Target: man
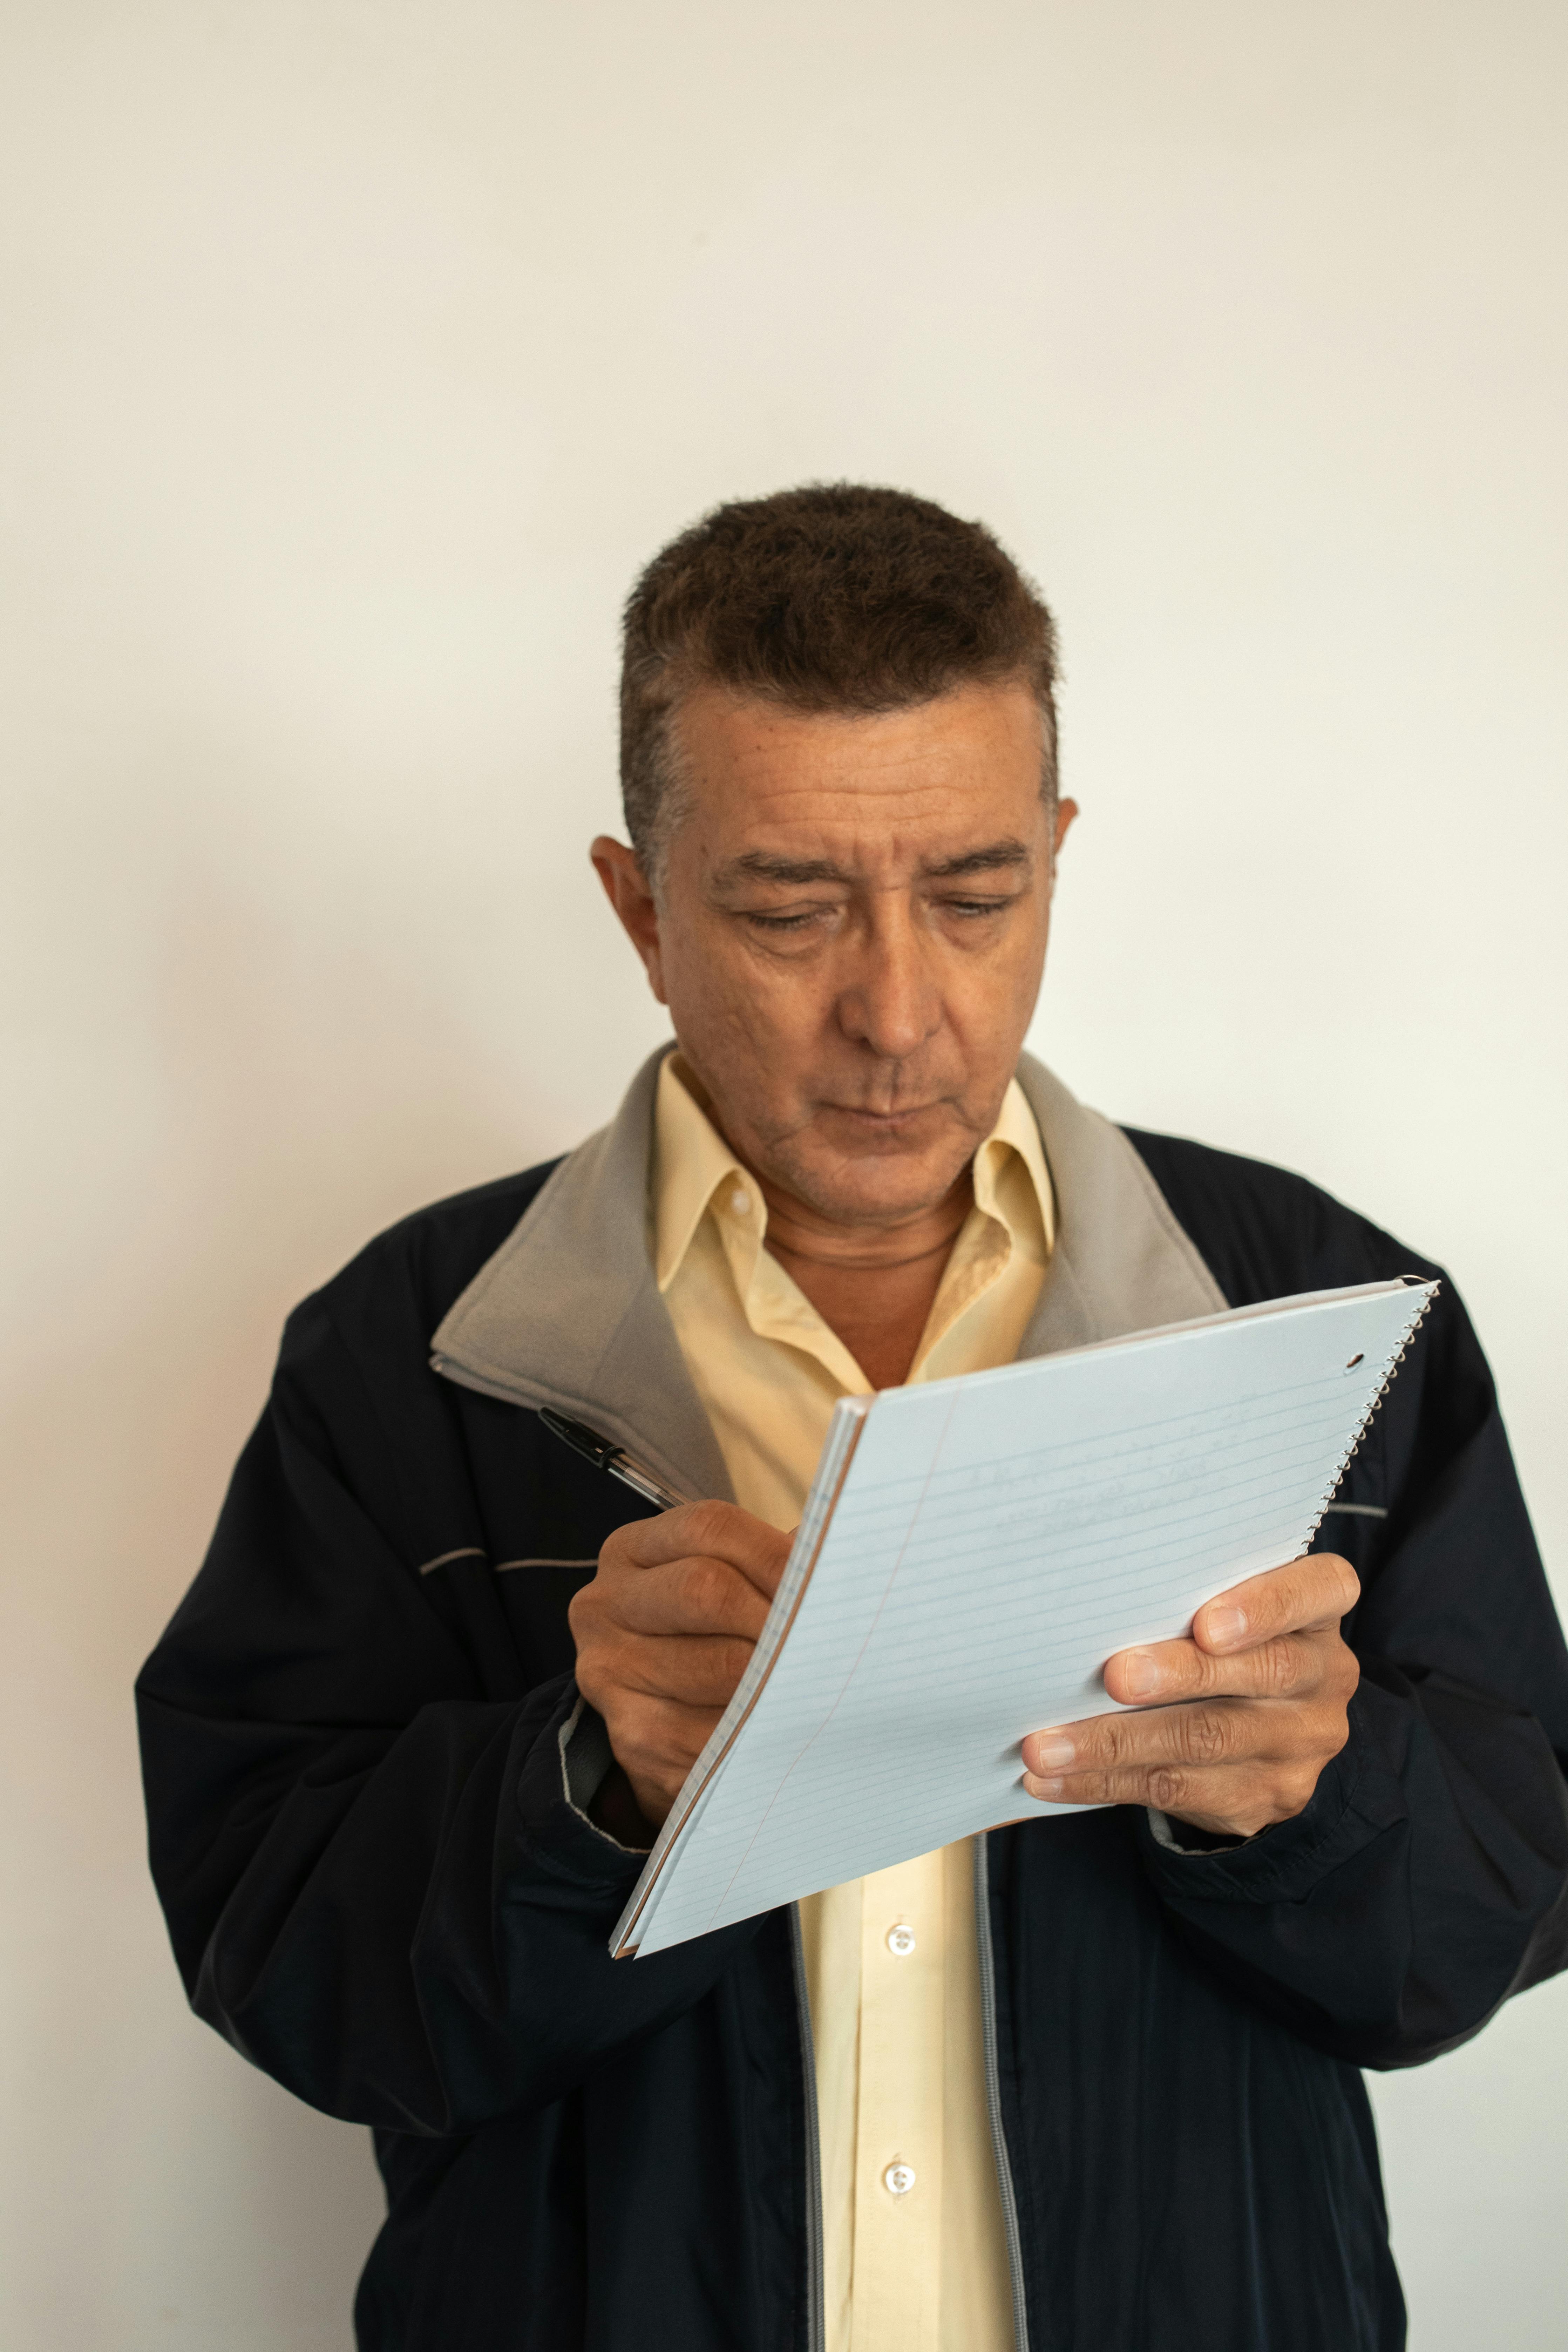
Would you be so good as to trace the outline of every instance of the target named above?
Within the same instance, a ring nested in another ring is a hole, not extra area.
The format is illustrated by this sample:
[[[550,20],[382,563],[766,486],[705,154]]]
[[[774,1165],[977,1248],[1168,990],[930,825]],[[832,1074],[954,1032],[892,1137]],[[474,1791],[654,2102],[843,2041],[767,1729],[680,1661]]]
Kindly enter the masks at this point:
[[[606,1940],[656,1831],[747,1662],[837,1396],[961,1372],[1267,1297],[1432,1268],[1300,1179],[1190,1144],[1112,1128],[1020,1052],[1041,979],[1058,854],[1075,811],[1056,791],[1053,627],[1037,596],[987,532],[903,494],[839,486],[720,509],[652,563],[626,610],[622,769],[631,846],[601,838],[594,862],[675,1031],[605,1131],[562,1161],[424,1212],[381,1239],[290,1319],[271,1403],[238,1467],[209,1558],[140,1684],[154,1867],[192,2000],[240,2050],[319,2107],[374,2125],[390,2205],[356,2306],[363,2352],[1386,2352],[1405,2340],[1361,2067],[1415,2063],[1471,2035],[1506,1996],[1563,1965],[1568,1898],[1568,1669],[1479,1349],[1447,1284],[1324,1518],[1322,1546],[1201,1611],[1191,1636],[1111,1660],[1106,1685],[1142,1712],[1042,1729],[1022,1746],[1016,1822],[646,1960],[612,1961]],[[541,1404],[586,1420],[700,1501],[654,1515],[545,1432]]]

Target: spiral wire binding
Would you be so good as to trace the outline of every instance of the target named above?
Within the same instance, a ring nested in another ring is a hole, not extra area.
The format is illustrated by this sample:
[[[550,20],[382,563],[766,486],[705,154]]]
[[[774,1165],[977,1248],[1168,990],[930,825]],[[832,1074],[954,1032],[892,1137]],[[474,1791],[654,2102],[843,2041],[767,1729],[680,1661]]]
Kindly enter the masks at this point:
[[[1331,1502],[1373,1417],[1381,1404],[1409,1347],[1434,1304],[1441,1286],[1436,1280],[1417,1307],[1398,1345],[1383,1366],[1382,1376],[1346,1450],[1336,1465],[1310,1530],[1304,1549],[1309,1548],[1317,1536]]]

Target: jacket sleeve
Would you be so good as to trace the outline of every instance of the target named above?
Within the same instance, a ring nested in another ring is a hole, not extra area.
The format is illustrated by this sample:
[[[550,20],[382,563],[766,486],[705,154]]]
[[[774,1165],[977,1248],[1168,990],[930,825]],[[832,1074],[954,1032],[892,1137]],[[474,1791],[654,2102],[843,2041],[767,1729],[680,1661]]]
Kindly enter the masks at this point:
[[[612,1961],[606,1941],[644,1860],[600,1833],[570,1800],[566,1740],[579,1704],[570,1676],[498,1699],[342,1466],[377,1439],[363,1398],[339,1402],[353,1370],[314,1305],[293,1319],[268,1410],[238,1464],[206,1561],[137,1685],[153,1872],[188,1992],[197,2011],[284,2086],[330,2114],[403,2131],[446,2134],[560,2095],[705,1995],[756,1925],[728,1930],[644,1960]],[[333,1414],[347,1411],[363,1423],[341,1450]]]
[[[1418,2063],[1473,2035],[1505,1998],[1568,1962],[1568,1661],[1506,1442],[1491,1378],[1463,1307],[1447,1286],[1375,1421],[1360,1492],[1384,1496],[1353,1517],[1328,1518],[1317,1549],[1357,1550],[1364,1594],[1345,1631],[1363,1669],[1345,1748],[1325,1769],[1304,1812],[1238,1847],[1208,1853],[1176,1850],[1151,1822],[1139,1828],[1145,1866],[1170,1916],[1235,1988],[1322,2050],[1376,2069]]]

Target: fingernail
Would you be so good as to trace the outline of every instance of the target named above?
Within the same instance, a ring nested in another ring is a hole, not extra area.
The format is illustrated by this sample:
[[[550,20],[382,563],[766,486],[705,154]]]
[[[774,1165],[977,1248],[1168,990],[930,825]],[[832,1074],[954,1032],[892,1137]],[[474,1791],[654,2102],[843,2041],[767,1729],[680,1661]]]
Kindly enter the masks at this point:
[[[1163,1676],[1158,1664],[1151,1652],[1134,1650],[1125,1654],[1121,1676],[1129,1694],[1139,1696],[1151,1694],[1159,1688]]]
[[[1037,1770],[1050,1771],[1067,1767],[1072,1762],[1076,1753],[1075,1743],[1065,1734],[1054,1732],[1037,1736],[1031,1744],[1034,1748]]]
[[[1058,1778],[1043,1779],[1032,1774],[1026,1774],[1024,1783],[1026,1792],[1036,1799],[1047,1801],[1059,1800],[1065,1783]]]
[[[1211,1643],[1227,1644],[1237,1642],[1246,1633],[1247,1622],[1244,1612],[1236,1607],[1208,1610],[1205,1618],[1206,1633]]]

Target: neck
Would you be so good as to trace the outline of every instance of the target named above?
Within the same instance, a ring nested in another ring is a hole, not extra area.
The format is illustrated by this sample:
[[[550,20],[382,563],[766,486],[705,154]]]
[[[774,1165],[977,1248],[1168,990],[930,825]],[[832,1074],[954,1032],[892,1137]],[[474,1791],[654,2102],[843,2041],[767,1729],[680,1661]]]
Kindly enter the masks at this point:
[[[907,1378],[953,1244],[973,1201],[968,1168],[939,1202],[894,1224],[850,1227],[829,1219],[764,1179],[759,1179],[768,1212],[766,1244],[878,1389],[900,1384]]]

